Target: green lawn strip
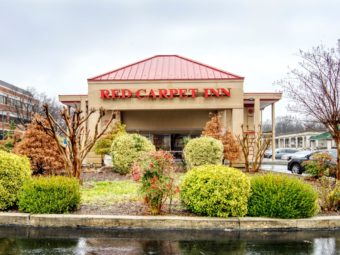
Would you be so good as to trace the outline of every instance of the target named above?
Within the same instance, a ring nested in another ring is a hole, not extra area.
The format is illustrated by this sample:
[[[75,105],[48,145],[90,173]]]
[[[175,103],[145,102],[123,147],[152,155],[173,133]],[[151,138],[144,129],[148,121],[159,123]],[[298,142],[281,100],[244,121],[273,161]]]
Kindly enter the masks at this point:
[[[123,181],[107,181],[89,182],[84,185],[81,189],[81,203],[88,205],[111,205],[109,204],[120,202],[135,201],[140,199],[138,192],[139,184],[131,180],[125,180]]]

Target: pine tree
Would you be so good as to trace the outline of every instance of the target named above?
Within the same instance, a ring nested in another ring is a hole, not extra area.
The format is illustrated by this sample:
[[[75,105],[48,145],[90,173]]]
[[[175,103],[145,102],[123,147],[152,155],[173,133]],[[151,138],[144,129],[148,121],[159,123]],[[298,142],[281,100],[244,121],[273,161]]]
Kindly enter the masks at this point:
[[[211,119],[207,122],[202,133],[203,136],[207,136],[212,137],[219,140],[223,143],[224,149],[224,159],[228,160],[229,161],[229,165],[231,166],[233,161],[237,160],[240,156],[240,147],[236,139],[229,130],[228,130],[223,133],[222,126],[220,120],[220,116],[216,114],[212,114],[214,115],[211,115]]]
[[[32,169],[34,173],[39,174],[56,174],[61,171],[64,167],[64,162],[61,156],[57,146],[56,142],[53,138],[46,134],[42,127],[36,123],[39,121],[45,121],[42,117],[36,114],[33,119],[26,132],[23,138],[20,142],[15,145],[14,152],[18,154],[25,155],[30,159]]]

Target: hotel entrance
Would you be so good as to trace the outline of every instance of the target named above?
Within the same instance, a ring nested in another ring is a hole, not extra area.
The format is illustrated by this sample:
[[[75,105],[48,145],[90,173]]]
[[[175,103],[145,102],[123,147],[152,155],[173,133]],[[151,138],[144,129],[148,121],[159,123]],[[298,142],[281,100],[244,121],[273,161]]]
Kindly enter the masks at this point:
[[[153,143],[158,151],[159,149],[169,151],[178,159],[182,159],[182,152],[186,139],[200,136],[203,129],[206,123],[209,119],[209,113],[216,111],[202,110],[141,110],[139,111],[121,111],[121,120],[126,126],[128,133],[138,133],[144,135],[153,142]]]
[[[170,151],[176,159],[182,159],[182,152],[184,148],[185,144],[187,140],[192,138],[199,137],[201,133],[196,131],[196,132],[189,134],[159,134],[141,133],[141,135],[143,135],[147,137],[155,146],[157,150],[163,150]]]

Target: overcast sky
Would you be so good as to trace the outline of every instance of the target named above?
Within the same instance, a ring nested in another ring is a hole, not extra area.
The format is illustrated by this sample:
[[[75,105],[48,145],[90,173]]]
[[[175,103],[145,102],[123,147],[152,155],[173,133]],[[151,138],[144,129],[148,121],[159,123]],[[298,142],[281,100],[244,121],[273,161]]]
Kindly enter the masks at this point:
[[[245,77],[245,92],[265,92],[278,91],[279,87],[273,86],[274,82],[284,77],[289,67],[293,67],[298,61],[296,54],[299,49],[308,49],[321,43],[332,48],[340,36],[340,0],[250,0],[192,1],[180,0],[169,1],[161,0],[123,0],[119,1],[107,0],[0,0],[0,80],[25,88],[32,87],[51,96],[62,94],[87,94],[87,78],[91,77],[157,54],[178,54],[240,75]],[[278,105],[277,115],[285,115],[286,111],[284,101]],[[269,109],[265,114],[265,118],[269,117]]]

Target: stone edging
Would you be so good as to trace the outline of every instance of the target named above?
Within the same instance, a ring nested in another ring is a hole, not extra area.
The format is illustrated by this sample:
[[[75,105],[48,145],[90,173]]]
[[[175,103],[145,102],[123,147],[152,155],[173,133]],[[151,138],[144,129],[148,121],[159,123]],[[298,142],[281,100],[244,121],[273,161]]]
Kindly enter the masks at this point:
[[[314,229],[331,230],[340,228],[340,216],[332,216],[316,217],[305,219],[278,219],[250,217],[236,218],[238,217],[228,218],[196,217],[166,216],[138,216],[116,215],[85,215],[63,214],[41,214],[9,213],[0,213],[0,225],[6,226],[11,225],[19,226],[42,227],[94,228],[138,229],[176,230],[216,230],[233,231],[244,230],[248,231],[253,230],[301,230]]]

